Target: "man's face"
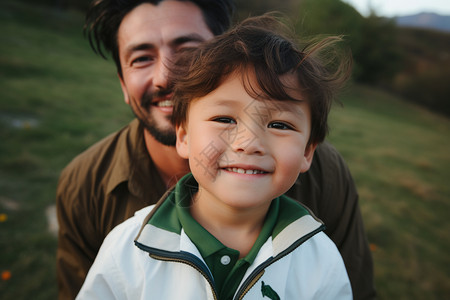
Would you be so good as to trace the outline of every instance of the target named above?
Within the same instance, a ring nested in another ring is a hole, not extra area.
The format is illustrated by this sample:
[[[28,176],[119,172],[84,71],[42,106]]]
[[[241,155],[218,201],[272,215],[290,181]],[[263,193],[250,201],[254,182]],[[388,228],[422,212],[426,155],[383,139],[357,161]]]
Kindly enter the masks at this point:
[[[163,144],[171,146],[175,145],[176,135],[170,120],[173,108],[171,98],[172,92],[169,88],[167,67],[173,59],[177,52],[185,48],[194,47],[200,43],[213,37],[203,18],[201,10],[194,3],[170,0],[166,0],[156,5],[145,3],[138,6],[125,16],[118,30],[118,38],[119,56],[123,75],[120,80],[126,103],[129,104],[137,118],[143,123],[145,127],[157,140]]]

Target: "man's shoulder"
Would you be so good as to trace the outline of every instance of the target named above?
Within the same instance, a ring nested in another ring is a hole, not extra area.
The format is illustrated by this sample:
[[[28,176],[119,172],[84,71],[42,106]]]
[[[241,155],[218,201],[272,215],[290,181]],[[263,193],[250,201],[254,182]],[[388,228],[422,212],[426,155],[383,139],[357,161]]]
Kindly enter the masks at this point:
[[[106,160],[110,160],[112,155],[115,151],[121,144],[128,134],[130,130],[130,124],[129,124],[117,131],[110,134],[99,141],[92,145],[74,158],[72,160],[62,171],[62,176],[69,173],[78,172],[76,173],[83,172],[87,173],[95,171],[97,166],[102,164]]]
[[[317,146],[314,156],[314,159],[317,159],[325,161],[334,162],[335,164],[335,162],[343,160],[342,156],[341,155],[337,149],[330,143],[326,141]]]
[[[72,161],[63,169],[61,173],[61,177],[67,176],[74,173],[87,173],[91,172],[95,169],[95,165],[99,164],[103,160],[104,156],[105,150],[114,146],[114,141],[116,141],[119,134],[119,132],[115,132],[102,139],[94,144],[72,159]]]
[[[315,151],[313,161],[311,165],[310,169],[307,173],[314,175],[310,173],[319,173],[316,176],[319,174],[326,177],[333,175],[346,175],[349,173],[348,166],[343,157],[340,153],[330,142],[324,142],[319,144]]]
[[[58,191],[63,187],[66,192],[77,193],[83,191],[98,189],[98,185],[108,179],[105,178],[114,178],[118,181],[117,175],[118,170],[122,173],[126,173],[126,169],[128,165],[129,158],[133,154],[126,151],[134,151],[133,147],[130,143],[132,132],[136,130],[136,123],[132,122],[130,124],[102,139],[75,157],[61,172],[58,185]]]

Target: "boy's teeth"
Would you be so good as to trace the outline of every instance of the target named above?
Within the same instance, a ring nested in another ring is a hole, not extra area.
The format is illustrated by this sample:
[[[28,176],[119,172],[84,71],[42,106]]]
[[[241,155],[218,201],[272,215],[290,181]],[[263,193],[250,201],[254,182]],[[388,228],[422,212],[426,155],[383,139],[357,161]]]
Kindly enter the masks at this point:
[[[232,168],[227,168],[227,171],[233,172],[241,174],[261,174],[264,172],[260,170],[246,170],[242,168],[238,168],[234,167]]]
[[[155,104],[159,107],[169,107],[173,106],[173,101],[171,100],[162,100],[164,101],[160,101]]]

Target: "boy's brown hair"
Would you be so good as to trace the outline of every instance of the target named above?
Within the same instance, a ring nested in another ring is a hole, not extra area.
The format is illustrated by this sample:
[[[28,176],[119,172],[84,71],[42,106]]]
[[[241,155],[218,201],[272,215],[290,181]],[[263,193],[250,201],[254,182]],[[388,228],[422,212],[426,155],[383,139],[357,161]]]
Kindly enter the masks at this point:
[[[337,91],[346,82],[351,72],[351,61],[350,56],[342,56],[336,51],[335,44],[343,39],[339,37],[328,37],[316,42],[309,43],[300,50],[288,28],[271,13],[257,17],[249,18],[222,35],[202,44],[197,49],[190,49],[179,56],[172,69],[172,78],[174,83],[174,111],[171,119],[176,126],[181,126],[185,123],[190,102],[198,98],[205,96],[216,89],[229,75],[235,72],[242,74],[243,83],[247,92],[257,99],[289,100],[308,101],[311,109],[311,133],[308,145],[318,144],[323,141],[328,131],[327,121],[330,108]],[[295,76],[301,89],[300,94],[306,99],[294,99],[287,91],[288,87],[284,86],[279,76],[290,74]],[[254,72],[258,86],[252,86],[248,78],[248,71]]]

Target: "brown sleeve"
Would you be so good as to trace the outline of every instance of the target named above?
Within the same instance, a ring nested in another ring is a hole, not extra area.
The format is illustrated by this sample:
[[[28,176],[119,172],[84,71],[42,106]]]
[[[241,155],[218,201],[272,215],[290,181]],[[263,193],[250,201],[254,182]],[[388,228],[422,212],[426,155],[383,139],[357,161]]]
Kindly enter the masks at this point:
[[[62,172],[58,185],[56,199],[57,214],[59,227],[56,268],[57,266],[58,295],[58,299],[75,299],[83,283],[88,271],[94,260],[103,238],[97,236],[91,216],[87,215],[93,209],[86,206],[96,201],[90,198],[88,185],[80,189],[79,175],[76,171],[67,169]]]
[[[310,208],[316,216],[324,222],[327,228],[325,232],[336,244],[344,260],[351,283],[355,299],[374,299],[376,295],[373,279],[373,263],[365,231],[358,201],[358,194],[354,182],[347,165],[335,148],[328,143],[322,143],[316,150],[310,170],[300,176],[296,184],[287,194],[293,198],[299,200]]]

